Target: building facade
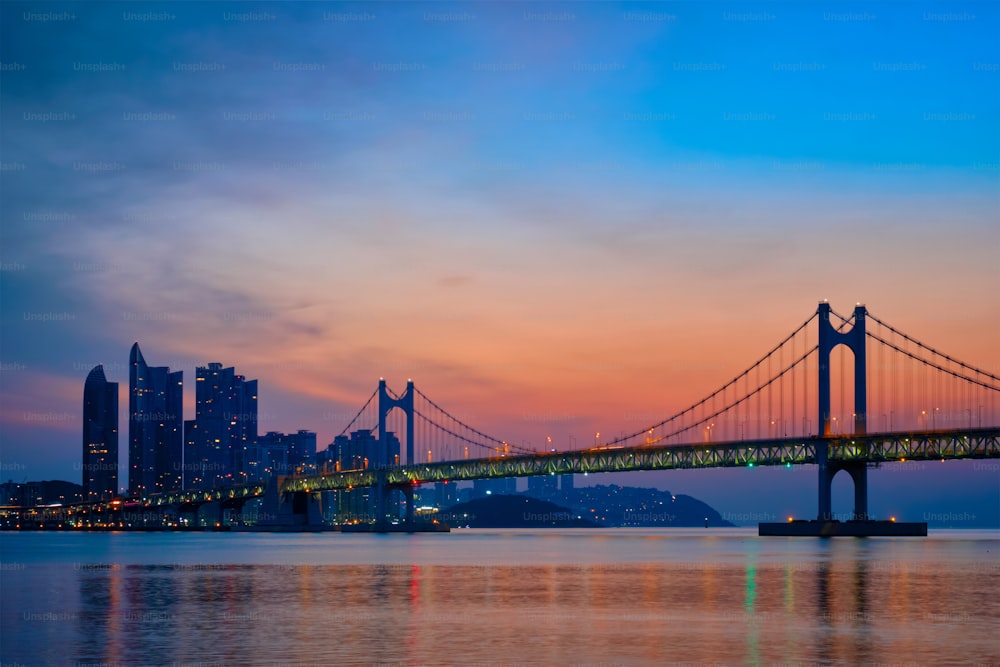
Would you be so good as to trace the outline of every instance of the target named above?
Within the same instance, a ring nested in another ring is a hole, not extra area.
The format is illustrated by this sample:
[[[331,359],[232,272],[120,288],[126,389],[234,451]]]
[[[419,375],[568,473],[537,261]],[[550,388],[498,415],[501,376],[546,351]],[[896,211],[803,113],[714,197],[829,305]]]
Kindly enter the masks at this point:
[[[111,499],[118,494],[118,383],[107,382],[102,365],[98,365],[91,370],[85,381],[83,401],[82,466],[82,495],[85,502]]]
[[[129,414],[129,495],[138,496],[180,490],[182,486],[183,462],[183,434],[182,427],[183,371],[170,372],[169,367],[151,367],[145,362],[138,343],[132,346],[130,357]]]
[[[246,481],[250,483],[264,481],[274,476],[311,474],[316,471],[317,456],[316,445],[316,433],[306,430],[301,430],[288,434],[271,431],[257,437],[253,445],[249,446],[244,450],[243,463]]]
[[[245,454],[257,439],[257,380],[246,380],[244,376],[235,373],[235,368],[223,368],[222,363],[211,363],[205,367],[197,367],[195,380],[196,408],[195,419],[184,422],[184,487],[189,488],[213,488],[247,481]]]

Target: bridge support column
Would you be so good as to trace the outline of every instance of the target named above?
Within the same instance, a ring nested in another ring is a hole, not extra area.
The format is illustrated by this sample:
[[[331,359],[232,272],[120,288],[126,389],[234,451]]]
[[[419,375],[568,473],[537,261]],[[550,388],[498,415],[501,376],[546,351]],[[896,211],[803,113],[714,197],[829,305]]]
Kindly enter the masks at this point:
[[[867,477],[867,466],[864,462],[860,463],[855,462],[844,466],[844,468],[851,476],[854,483],[854,520],[861,521],[869,519],[868,508]]]
[[[376,477],[376,486],[374,487],[375,497],[375,527],[381,527],[387,524],[386,518],[388,502],[389,489],[386,484],[386,474],[384,469],[377,471]]]
[[[817,517],[819,521],[829,521],[832,517],[832,479],[837,470],[832,470],[828,458],[828,446],[825,441],[821,441],[816,444],[817,452],[817,460],[819,469],[818,480],[818,515]]]
[[[833,479],[837,473],[843,470],[849,474],[854,484],[854,501],[853,520],[860,521],[869,519],[868,509],[867,466],[864,462],[837,462],[831,463],[825,460],[825,455],[820,464],[819,495],[819,507],[818,520],[823,521],[829,521],[833,519],[832,508],[832,485]],[[821,447],[826,448],[825,442]]]
[[[412,526],[414,521],[414,488],[411,484],[401,488],[404,496],[405,504],[405,521],[407,525]]]

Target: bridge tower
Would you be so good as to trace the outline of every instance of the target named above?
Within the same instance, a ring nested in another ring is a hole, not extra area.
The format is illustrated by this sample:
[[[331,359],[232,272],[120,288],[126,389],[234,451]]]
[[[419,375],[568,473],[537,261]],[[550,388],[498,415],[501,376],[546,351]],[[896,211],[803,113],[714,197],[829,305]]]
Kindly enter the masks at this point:
[[[406,416],[406,464],[411,466],[414,462],[414,385],[412,380],[408,380],[405,392],[398,398],[390,397],[385,379],[380,379],[378,391],[379,429],[379,445],[377,466],[384,467],[395,463],[389,460],[387,432],[387,415],[394,408],[400,408]]]
[[[387,417],[390,411],[396,408],[401,409],[406,416],[406,465],[414,465],[414,383],[408,379],[405,392],[397,398],[390,396],[384,379],[380,378],[378,389],[379,432],[378,459],[375,463],[379,480],[376,490],[376,520],[378,524],[384,523],[389,496],[392,490],[399,489],[404,495],[406,502],[406,522],[412,522],[414,510],[413,488],[409,485],[392,487],[385,482],[385,470],[397,462],[389,460],[389,442],[387,436]]]
[[[830,356],[833,349],[839,345],[845,345],[852,351],[854,359],[854,420],[853,431],[855,435],[865,435],[867,427],[866,356],[866,308],[860,304],[855,308],[853,316],[854,324],[850,331],[838,332],[830,322],[830,305],[823,301],[818,308],[819,337],[818,348],[818,406],[819,440],[817,446],[817,456],[819,468],[818,520],[825,521],[832,519],[832,481],[837,472],[844,470],[850,475],[854,483],[854,520],[868,520],[867,495],[867,465],[863,462],[829,462],[828,457],[828,445],[825,439],[832,435],[831,422],[831,381]]]

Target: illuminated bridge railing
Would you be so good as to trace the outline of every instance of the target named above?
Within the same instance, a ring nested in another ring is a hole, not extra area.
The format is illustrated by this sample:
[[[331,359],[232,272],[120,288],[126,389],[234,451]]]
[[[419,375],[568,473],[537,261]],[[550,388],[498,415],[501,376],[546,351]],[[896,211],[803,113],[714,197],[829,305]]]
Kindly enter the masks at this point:
[[[184,491],[167,494],[157,494],[144,498],[141,502],[148,506],[157,506],[195,504],[217,501],[248,499],[263,496],[266,490],[266,483],[251,485],[227,487],[208,490],[194,490]]]
[[[826,443],[830,460],[879,462],[911,460],[1000,458],[1000,428],[913,433],[900,433],[820,438],[777,439],[673,446],[649,446],[598,449],[404,466],[377,471],[371,469],[287,479],[282,487],[283,492],[313,492],[385,485],[396,486],[446,481],[461,481],[505,477],[655,470],[816,464],[817,446]]]

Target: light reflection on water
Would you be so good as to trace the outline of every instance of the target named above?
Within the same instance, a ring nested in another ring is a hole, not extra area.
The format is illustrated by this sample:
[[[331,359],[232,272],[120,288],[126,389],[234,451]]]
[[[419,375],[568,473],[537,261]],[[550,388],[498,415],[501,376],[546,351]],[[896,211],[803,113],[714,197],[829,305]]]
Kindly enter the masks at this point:
[[[731,664],[998,663],[1000,655],[994,636],[1000,617],[1000,534],[994,531],[949,533],[927,538],[891,540],[757,538],[745,530],[681,531],[627,529],[590,531],[458,531],[449,535],[75,534],[2,534],[0,657],[3,664],[395,664],[663,664],[673,662]]]

